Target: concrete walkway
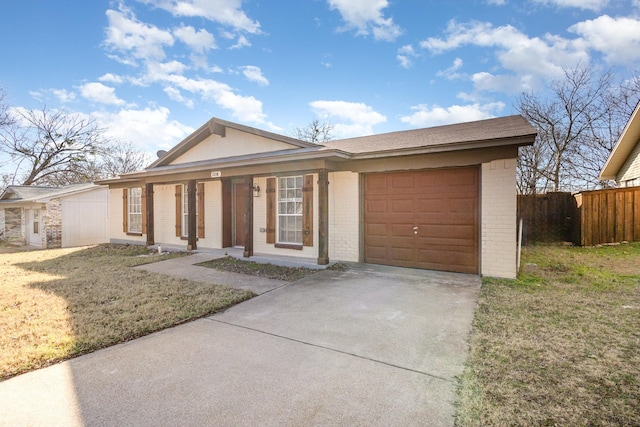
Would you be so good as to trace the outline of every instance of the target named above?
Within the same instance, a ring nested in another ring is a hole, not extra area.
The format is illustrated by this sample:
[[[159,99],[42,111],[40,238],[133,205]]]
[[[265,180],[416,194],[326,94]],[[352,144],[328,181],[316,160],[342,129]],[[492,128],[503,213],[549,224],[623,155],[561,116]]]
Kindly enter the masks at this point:
[[[0,425],[120,426],[205,425],[281,426],[322,425],[369,426],[382,425],[453,426],[456,375],[462,373],[468,336],[480,285],[479,277],[396,268],[356,265],[344,272],[325,270],[292,284],[280,285],[227,311],[27,374],[0,383]],[[180,267],[167,261],[165,273],[176,274]],[[246,286],[256,278],[244,276],[246,283],[237,286]],[[183,257],[185,265],[199,258]]]

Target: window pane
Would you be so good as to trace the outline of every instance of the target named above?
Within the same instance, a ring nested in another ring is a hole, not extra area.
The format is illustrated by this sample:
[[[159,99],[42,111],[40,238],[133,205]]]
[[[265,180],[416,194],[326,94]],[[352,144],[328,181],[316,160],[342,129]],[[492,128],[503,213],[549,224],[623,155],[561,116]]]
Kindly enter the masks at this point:
[[[136,188],[129,188],[128,205],[128,211],[129,215],[128,222],[128,231],[134,233],[142,233],[142,190],[141,186]]]
[[[278,237],[280,242],[287,243],[302,243],[302,187],[303,179],[300,175],[293,177],[287,177],[279,178],[278,199]]]

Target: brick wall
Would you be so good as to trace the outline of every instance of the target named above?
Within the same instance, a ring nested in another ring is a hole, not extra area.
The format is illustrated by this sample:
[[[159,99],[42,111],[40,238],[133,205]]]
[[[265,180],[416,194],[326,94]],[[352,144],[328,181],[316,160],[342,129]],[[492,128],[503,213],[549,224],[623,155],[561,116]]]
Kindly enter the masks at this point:
[[[357,262],[359,258],[359,225],[360,219],[359,204],[359,173],[345,172],[335,172],[329,174],[329,258],[333,261],[350,261]]]
[[[21,245],[26,244],[26,239],[22,222],[23,210],[22,208],[4,208],[4,234],[2,239],[13,244],[19,244]]]
[[[42,247],[51,248],[60,248],[62,243],[62,210],[61,201],[58,199],[54,199],[46,204],[45,208],[41,209],[40,216],[41,227],[44,229],[41,232],[41,237],[43,240]]]
[[[481,175],[481,274],[485,276],[511,278],[515,278],[517,273],[516,268],[517,233],[516,222],[517,199],[516,186],[516,159],[503,159],[482,164]]]

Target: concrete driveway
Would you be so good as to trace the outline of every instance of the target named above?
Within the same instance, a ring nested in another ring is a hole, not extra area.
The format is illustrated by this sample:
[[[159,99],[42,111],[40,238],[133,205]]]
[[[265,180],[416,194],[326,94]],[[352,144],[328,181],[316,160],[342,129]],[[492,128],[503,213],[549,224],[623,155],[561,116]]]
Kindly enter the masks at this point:
[[[343,425],[353,426],[392,425],[453,425],[455,376],[461,374],[466,354],[466,343],[480,286],[480,278],[472,276],[357,264],[347,272],[323,271],[293,284],[282,286],[221,313],[14,378],[0,383],[0,425],[119,426],[288,425]]]

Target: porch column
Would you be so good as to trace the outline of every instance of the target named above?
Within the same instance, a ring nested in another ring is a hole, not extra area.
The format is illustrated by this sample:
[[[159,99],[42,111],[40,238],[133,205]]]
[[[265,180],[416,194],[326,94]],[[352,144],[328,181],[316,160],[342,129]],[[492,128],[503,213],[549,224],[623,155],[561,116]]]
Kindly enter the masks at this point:
[[[197,212],[196,193],[197,189],[196,180],[189,180],[187,188],[188,196],[188,238],[187,240],[188,250],[193,250],[197,249],[197,220],[196,216]]]
[[[152,183],[148,183],[145,185],[146,201],[146,224],[147,246],[155,245],[154,236],[154,207],[153,200],[154,202],[153,192],[154,192]]]
[[[246,185],[248,193],[245,199],[245,207],[244,211],[246,228],[245,233],[245,240],[243,256],[245,257],[249,257],[253,256],[253,177],[250,176],[246,178]]]
[[[321,169],[318,173],[318,211],[319,219],[318,224],[319,228],[318,233],[319,238],[318,245],[318,254],[317,263],[320,265],[325,265],[329,263],[328,245],[329,243],[329,222],[328,218],[329,214],[328,203],[329,205],[328,190],[329,183],[328,178],[328,173],[327,169]]]

